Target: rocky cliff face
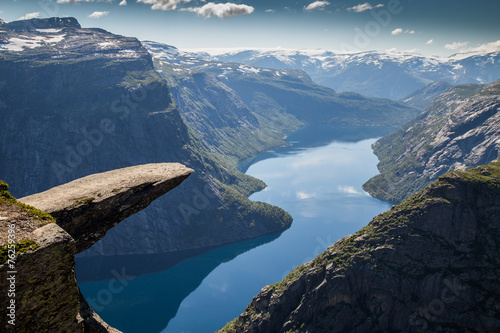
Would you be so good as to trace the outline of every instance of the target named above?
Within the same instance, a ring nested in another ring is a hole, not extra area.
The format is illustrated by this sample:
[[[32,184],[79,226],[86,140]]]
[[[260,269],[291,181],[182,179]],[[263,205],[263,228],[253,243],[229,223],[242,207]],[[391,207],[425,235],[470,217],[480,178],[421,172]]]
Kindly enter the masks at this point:
[[[281,282],[263,288],[239,317],[225,327],[221,332],[466,332],[497,332],[500,328],[500,252],[500,160],[468,171],[455,171],[445,175],[424,190],[375,218],[356,234],[345,237],[313,260],[295,269]]]
[[[108,230],[128,216],[144,208],[155,199],[176,187],[191,174],[192,170],[178,164],[163,164],[137,166],[89,176],[18,201],[9,194],[5,183],[0,182],[0,250],[1,254],[0,269],[8,275],[0,281],[0,289],[7,297],[2,297],[1,306],[6,309],[9,316],[2,316],[1,326],[4,331],[31,332],[119,332],[106,324],[89,307],[79,292],[75,276],[75,262],[74,255],[88,247],[101,238]],[[27,205],[28,202],[47,209],[54,213],[56,221],[44,212]]]
[[[378,167],[381,173],[368,181],[363,187],[366,191],[375,196],[393,202],[400,202],[412,194],[420,190],[446,172],[458,169],[464,169],[488,163],[500,156],[500,80],[487,86],[479,85],[469,85],[457,86],[449,89],[432,102],[417,119],[409,123],[390,135],[379,140],[373,146],[374,151],[380,160]]]
[[[92,174],[146,163],[181,162],[197,171],[170,201],[161,198],[146,212],[140,212],[110,231],[104,239],[87,252],[88,255],[167,252],[187,249],[194,249],[223,244],[284,230],[291,224],[291,217],[282,210],[272,206],[249,201],[245,196],[266,186],[262,182],[238,172],[236,166],[214,155],[204,147],[194,132],[186,126],[172,97],[168,85],[155,70],[151,56],[137,39],[115,35],[100,29],[84,29],[72,18],[54,18],[9,23],[1,26],[0,55],[0,120],[2,127],[0,134],[0,173],[14,190],[13,194],[20,197],[46,190],[57,185]]]

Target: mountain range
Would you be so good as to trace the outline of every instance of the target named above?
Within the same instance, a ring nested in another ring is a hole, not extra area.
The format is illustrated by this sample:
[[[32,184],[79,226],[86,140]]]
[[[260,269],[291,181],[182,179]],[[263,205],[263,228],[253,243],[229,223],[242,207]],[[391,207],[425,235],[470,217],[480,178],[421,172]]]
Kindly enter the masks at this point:
[[[348,53],[324,50],[246,49],[225,50],[220,49],[183,50],[182,55],[189,55],[213,61],[234,62],[259,67],[279,69],[299,69],[304,71],[317,83],[333,89],[339,92],[354,92],[371,97],[380,97],[398,100],[405,97],[425,85],[435,81],[446,81],[451,84],[480,83],[480,84],[492,82],[500,77],[500,50],[494,50],[456,54],[449,57],[426,56],[414,53],[386,51],[386,52],[375,51]]]

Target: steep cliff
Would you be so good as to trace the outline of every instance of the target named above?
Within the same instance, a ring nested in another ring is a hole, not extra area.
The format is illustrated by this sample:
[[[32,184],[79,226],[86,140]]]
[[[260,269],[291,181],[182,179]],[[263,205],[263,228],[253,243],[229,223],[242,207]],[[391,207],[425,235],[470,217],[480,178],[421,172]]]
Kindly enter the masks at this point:
[[[468,85],[456,86],[447,90],[431,103],[427,107],[421,115],[392,134],[377,141],[373,146],[373,150],[380,160],[378,166],[380,173],[363,185],[364,189],[374,196],[393,202],[399,202],[420,190],[446,172],[458,169],[464,169],[488,163],[500,156],[500,80],[488,85]]]
[[[372,220],[369,224],[354,235],[346,236],[310,262],[298,267],[279,283],[264,287],[240,316],[220,331],[225,332],[497,332],[500,328],[500,161],[495,161],[488,165],[465,171],[454,171],[443,176],[427,188]]]
[[[74,255],[88,247],[101,238],[108,230],[128,216],[148,206],[152,201],[176,187],[194,171],[179,164],[163,164],[143,165],[92,175],[29,197],[20,202],[9,194],[7,185],[0,181],[0,269],[7,274],[0,280],[0,289],[6,297],[2,297],[1,306],[8,311],[1,318],[1,326],[4,331],[31,332],[119,332],[106,324],[89,307],[81,295],[76,283]],[[54,212],[55,219],[45,212],[26,204],[26,201]],[[123,274],[117,278],[127,278]]]
[[[0,135],[0,174],[10,185],[17,197],[23,197],[90,174],[146,163],[181,162],[197,171],[169,202],[161,198],[146,212],[140,212],[110,231],[104,239],[89,250],[86,254],[117,254],[166,252],[219,245],[284,230],[291,224],[291,217],[279,208],[249,201],[246,196],[266,185],[262,182],[238,172],[236,166],[207,150],[194,131],[186,126],[172,97],[168,85],[155,70],[151,56],[137,39],[115,35],[100,29],[82,29],[76,20],[71,18],[53,18],[13,22],[0,26],[0,121],[2,128]]]

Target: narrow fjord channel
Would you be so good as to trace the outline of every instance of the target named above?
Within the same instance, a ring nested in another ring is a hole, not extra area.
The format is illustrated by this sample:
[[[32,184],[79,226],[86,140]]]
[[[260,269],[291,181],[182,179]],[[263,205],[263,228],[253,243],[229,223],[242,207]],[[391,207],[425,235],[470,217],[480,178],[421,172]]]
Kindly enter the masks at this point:
[[[362,184],[377,173],[377,158],[372,154],[371,145],[376,139],[389,133],[393,129],[376,127],[348,127],[317,126],[304,128],[290,135],[287,140],[293,145],[265,153],[251,163],[245,172],[266,182],[268,188],[251,196],[252,200],[265,202],[281,207],[290,213],[294,219],[292,227],[280,235],[271,235],[248,241],[214,249],[200,254],[187,253],[182,258],[164,255],[125,256],[105,258],[77,258],[77,277],[81,291],[92,307],[107,323],[125,332],[212,332],[239,315],[263,286],[280,281],[295,267],[312,259],[342,237],[355,232],[364,226],[376,215],[390,208],[390,204],[371,197],[360,188]],[[127,267],[125,279],[116,280],[124,272],[123,267]]]

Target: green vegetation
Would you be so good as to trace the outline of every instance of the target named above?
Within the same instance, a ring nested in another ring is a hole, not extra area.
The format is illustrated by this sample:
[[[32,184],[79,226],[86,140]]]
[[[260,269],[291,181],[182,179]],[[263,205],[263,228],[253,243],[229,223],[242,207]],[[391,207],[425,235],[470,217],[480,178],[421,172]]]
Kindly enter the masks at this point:
[[[465,171],[458,170],[450,174],[470,182],[482,183],[494,188],[500,188],[500,161],[496,160],[498,161],[494,161],[488,165],[479,167]]]
[[[8,192],[8,184],[0,180],[0,203],[5,203],[14,205],[22,210],[26,212],[32,217],[34,217],[44,222],[51,222],[55,223],[55,219],[51,215],[44,212],[36,208],[18,201]]]
[[[482,96],[495,95],[500,95],[500,80],[498,80],[488,86],[480,93]]]
[[[37,248],[41,246],[37,244],[36,241],[29,239],[24,239],[14,244],[15,246],[15,252],[16,254],[23,253],[37,249]],[[9,248],[8,244],[7,244],[0,247],[0,264],[2,264],[6,262],[8,258],[8,255],[9,249],[12,250],[12,248]]]

